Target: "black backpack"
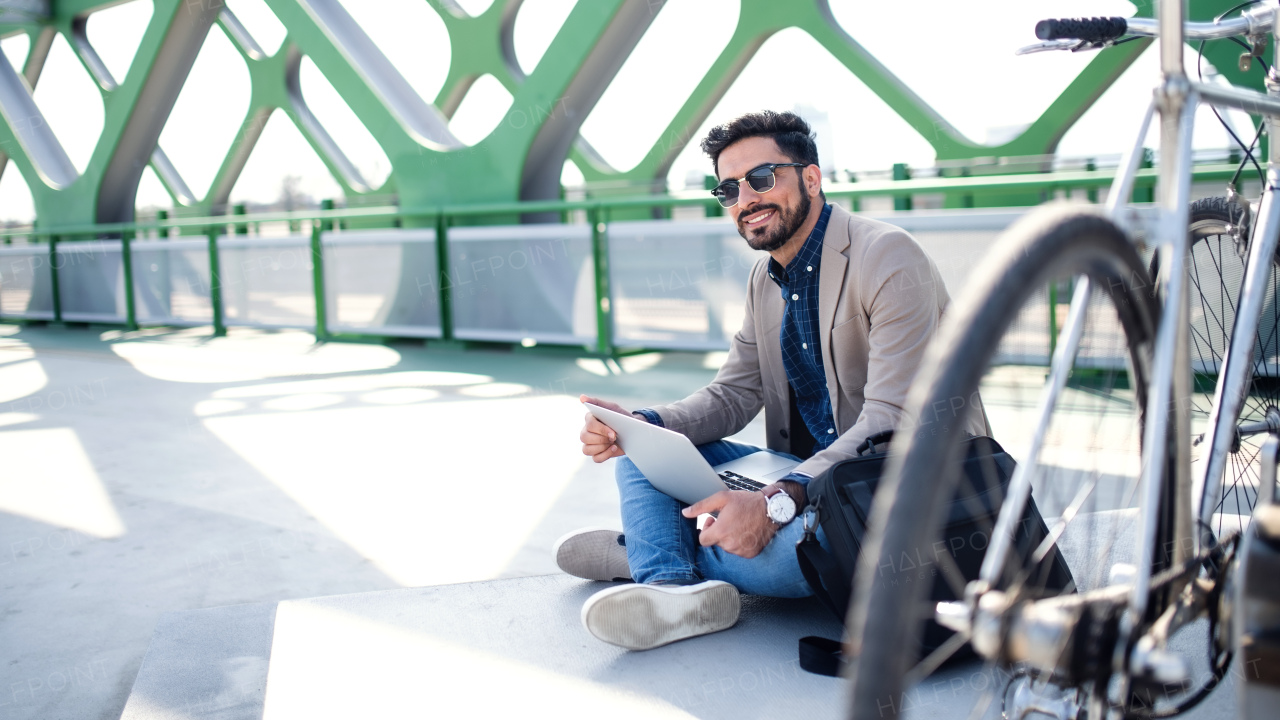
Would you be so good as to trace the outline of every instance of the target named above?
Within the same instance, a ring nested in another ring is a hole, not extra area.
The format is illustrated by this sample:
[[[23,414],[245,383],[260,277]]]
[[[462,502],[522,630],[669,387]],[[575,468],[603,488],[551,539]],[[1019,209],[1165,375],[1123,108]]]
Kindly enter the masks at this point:
[[[832,552],[823,548],[816,538],[816,527],[808,526],[796,549],[800,568],[818,599],[843,623],[850,600],[851,581],[864,540],[872,502],[886,460],[891,431],[869,437],[858,449],[859,457],[840,462],[808,483],[809,505],[804,512],[815,514]],[[963,473],[944,528],[945,547],[966,581],[977,579],[988,539],[1017,463],[992,438],[978,436],[963,441]],[[932,582],[931,603],[958,599],[927,551],[899,559],[888,582]],[[833,676],[839,673],[841,645],[835,640],[812,636],[800,639],[800,665],[809,672]],[[1026,557],[1049,533],[1033,499],[1029,499],[1023,522],[1019,524],[1015,542],[1015,557]],[[1072,575],[1057,545],[1041,562],[1036,577],[1047,578],[1044,589],[1058,591],[1074,586]],[[954,632],[929,620],[916,656],[921,658],[944,643]],[[971,657],[973,651],[966,645],[952,660]]]

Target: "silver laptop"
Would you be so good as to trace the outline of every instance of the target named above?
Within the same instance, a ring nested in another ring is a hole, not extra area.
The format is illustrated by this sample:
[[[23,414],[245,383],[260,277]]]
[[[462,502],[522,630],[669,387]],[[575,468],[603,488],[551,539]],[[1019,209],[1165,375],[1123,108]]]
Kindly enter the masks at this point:
[[[688,504],[692,504],[724,489],[757,490],[785,476],[798,465],[797,461],[762,450],[714,467],[710,466],[687,437],[629,415],[625,415],[584,402],[589,412],[616,433],[618,446],[627,454],[654,487],[674,498]]]

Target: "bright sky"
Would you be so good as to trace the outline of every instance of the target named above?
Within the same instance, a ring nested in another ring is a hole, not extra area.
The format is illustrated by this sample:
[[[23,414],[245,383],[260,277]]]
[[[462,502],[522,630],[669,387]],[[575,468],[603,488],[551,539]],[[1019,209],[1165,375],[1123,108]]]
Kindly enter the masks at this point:
[[[1124,0],[986,0],[980,5],[943,0],[917,0],[905,17],[899,4],[866,0],[830,0],[835,16],[843,28],[970,139],[995,143],[1034,120],[1092,57],[1089,53],[1047,53],[1015,58],[1014,49],[1034,41],[1034,22],[1047,17],[1133,14],[1133,6]],[[674,188],[710,169],[695,142],[710,126],[761,108],[798,109],[814,121],[823,150],[841,170],[883,170],[898,162],[927,167],[934,160],[930,146],[808,35],[793,28],[769,38],[678,158],[668,178]],[[654,142],[729,39],[738,15],[738,0],[669,0],[582,128],[582,135],[618,169],[632,168]],[[207,39],[159,142],[196,195],[205,195],[245,116],[249,98],[249,72],[228,38],[216,26]],[[443,23],[423,0],[340,1],[425,100],[432,100],[445,81],[450,55]],[[103,126],[102,98],[66,42],[58,37],[37,87],[35,99],[77,168],[85,167]],[[285,174],[301,176],[301,190],[317,198],[342,197],[339,187],[285,115],[274,112],[232,195],[232,202],[276,200]],[[1153,46],[1064,138],[1058,152],[1066,157],[1118,155],[1129,144],[1157,74]],[[386,155],[311,61],[303,60],[302,93],[316,115],[374,188],[384,181],[390,169]],[[124,78],[151,11],[151,0],[135,0],[92,15],[88,37],[116,79]],[[515,51],[521,67],[531,73],[577,0],[525,0],[515,22]],[[502,120],[512,97],[488,75],[475,84],[450,124],[464,143],[479,142]],[[273,53],[286,37],[284,29],[262,0],[225,0],[262,47]],[[32,201],[20,174],[11,165],[0,178],[0,219],[30,220]],[[1197,148],[1226,148],[1226,134],[1206,110],[1197,127]],[[169,206],[169,198],[149,169],[138,191],[138,207]],[[20,68],[28,50],[25,36],[0,40],[0,47],[11,64]],[[467,12],[482,12],[493,0],[456,0]],[[571,185],[582,177],[570,163],[563,179]]]

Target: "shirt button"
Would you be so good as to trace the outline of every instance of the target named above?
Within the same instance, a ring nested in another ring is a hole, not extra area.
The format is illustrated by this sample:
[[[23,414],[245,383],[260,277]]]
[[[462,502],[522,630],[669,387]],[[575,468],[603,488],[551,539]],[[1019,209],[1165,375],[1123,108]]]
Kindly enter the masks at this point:
[[[790,298],[794,301],[799,299],[799,298],[798,294],[793,294]]]
[[[834,433],[834,429],[832,428],[831,428],[827,430],[828,434],[832,434]]]
[[[812,266],[807,266],[807,270],[808,272],[812,272],[813,268]]]
[[[802,343],[802,347],[803,349],[807,349],[807,343]]]

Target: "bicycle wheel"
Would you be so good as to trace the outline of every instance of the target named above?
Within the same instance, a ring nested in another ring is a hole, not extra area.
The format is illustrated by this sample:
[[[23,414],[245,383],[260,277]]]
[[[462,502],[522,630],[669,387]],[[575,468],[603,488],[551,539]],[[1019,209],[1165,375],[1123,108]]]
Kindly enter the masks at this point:
[[[965,597],[965,585],[948,566],[948,554],[936,552],[944,509],[961,482],[957,451],[962,434],[950,408],[979,390],[995,437],[1030,473],[1031,496],[1051,532],[1037,548],[1015,548],[990,588],[1009,598],[1010,617],[1023,599],[1049,603],[1104,594],[1132,576],[1136,561],[1137,495],[1144,411],[1159,309],[1151,296],[1147,271],[1132,244],[1111,222],[1082,207],[1050,206],[1033,212],[1006,233],[953,307],[915,382],[908,406],[916,425],[899,435],[872,511],[872,534],[860,560],[846,634],[851,716],[858,719],[906,716],[967,718],[998,717],[1007,704],[1082,707],[1092,692],[1106,693],[1122,601],[1092,611],[1089,638],[1060,637],[1051,654],[999,647],[988,653],[975,641],[981,659],[943,667],[949,655],[963,647],[966,633],[960,633],[921,661],[901,649],[917,647],[923,623],[935,613],[925,600],[928,582],[903,582],[903,558],[931,556],[957,597]],[[1069,376],[1048,418],[1037,462],[1025,458],[1037,425],[1049,351],[1049,287],[1085,282],[1092,290]],[[1056,544],[1075,578],[1075,588],[1049,592],[1028,570]],[[1162,511],[1154,572],[1167,567],[1172,525]]]
[[[1195,379],[1192,401],[1192,425],[1193,451],[1197,456],[1206,455],[1209,448],[1199,445],[1214,398],[1217,380],[1231,335],[1246,262],[1245,249],[1249,231],[1240,207],[1229,204],[1226,198],[1215,197],[1194,202],[1191,209],[1191,261],[1187,267],[1192,291],[1190,299],[1191,354]],[[1269,413],[1273,423],[1280,423],[1280,309],[1277,305],[1277,293],[1280,287],[1276,264],[1273,259],[1266,285],[1266,296],[1254,345],[1251,377],[1237,427],[1246,429],[1234,438],[1221,481],[1222,487],[1211,528],[1219,540],[1242,530],[1257,501],[1260,479],[1259,452],[1267,432],[1249,433],[1249,428],[1266,428]]]

